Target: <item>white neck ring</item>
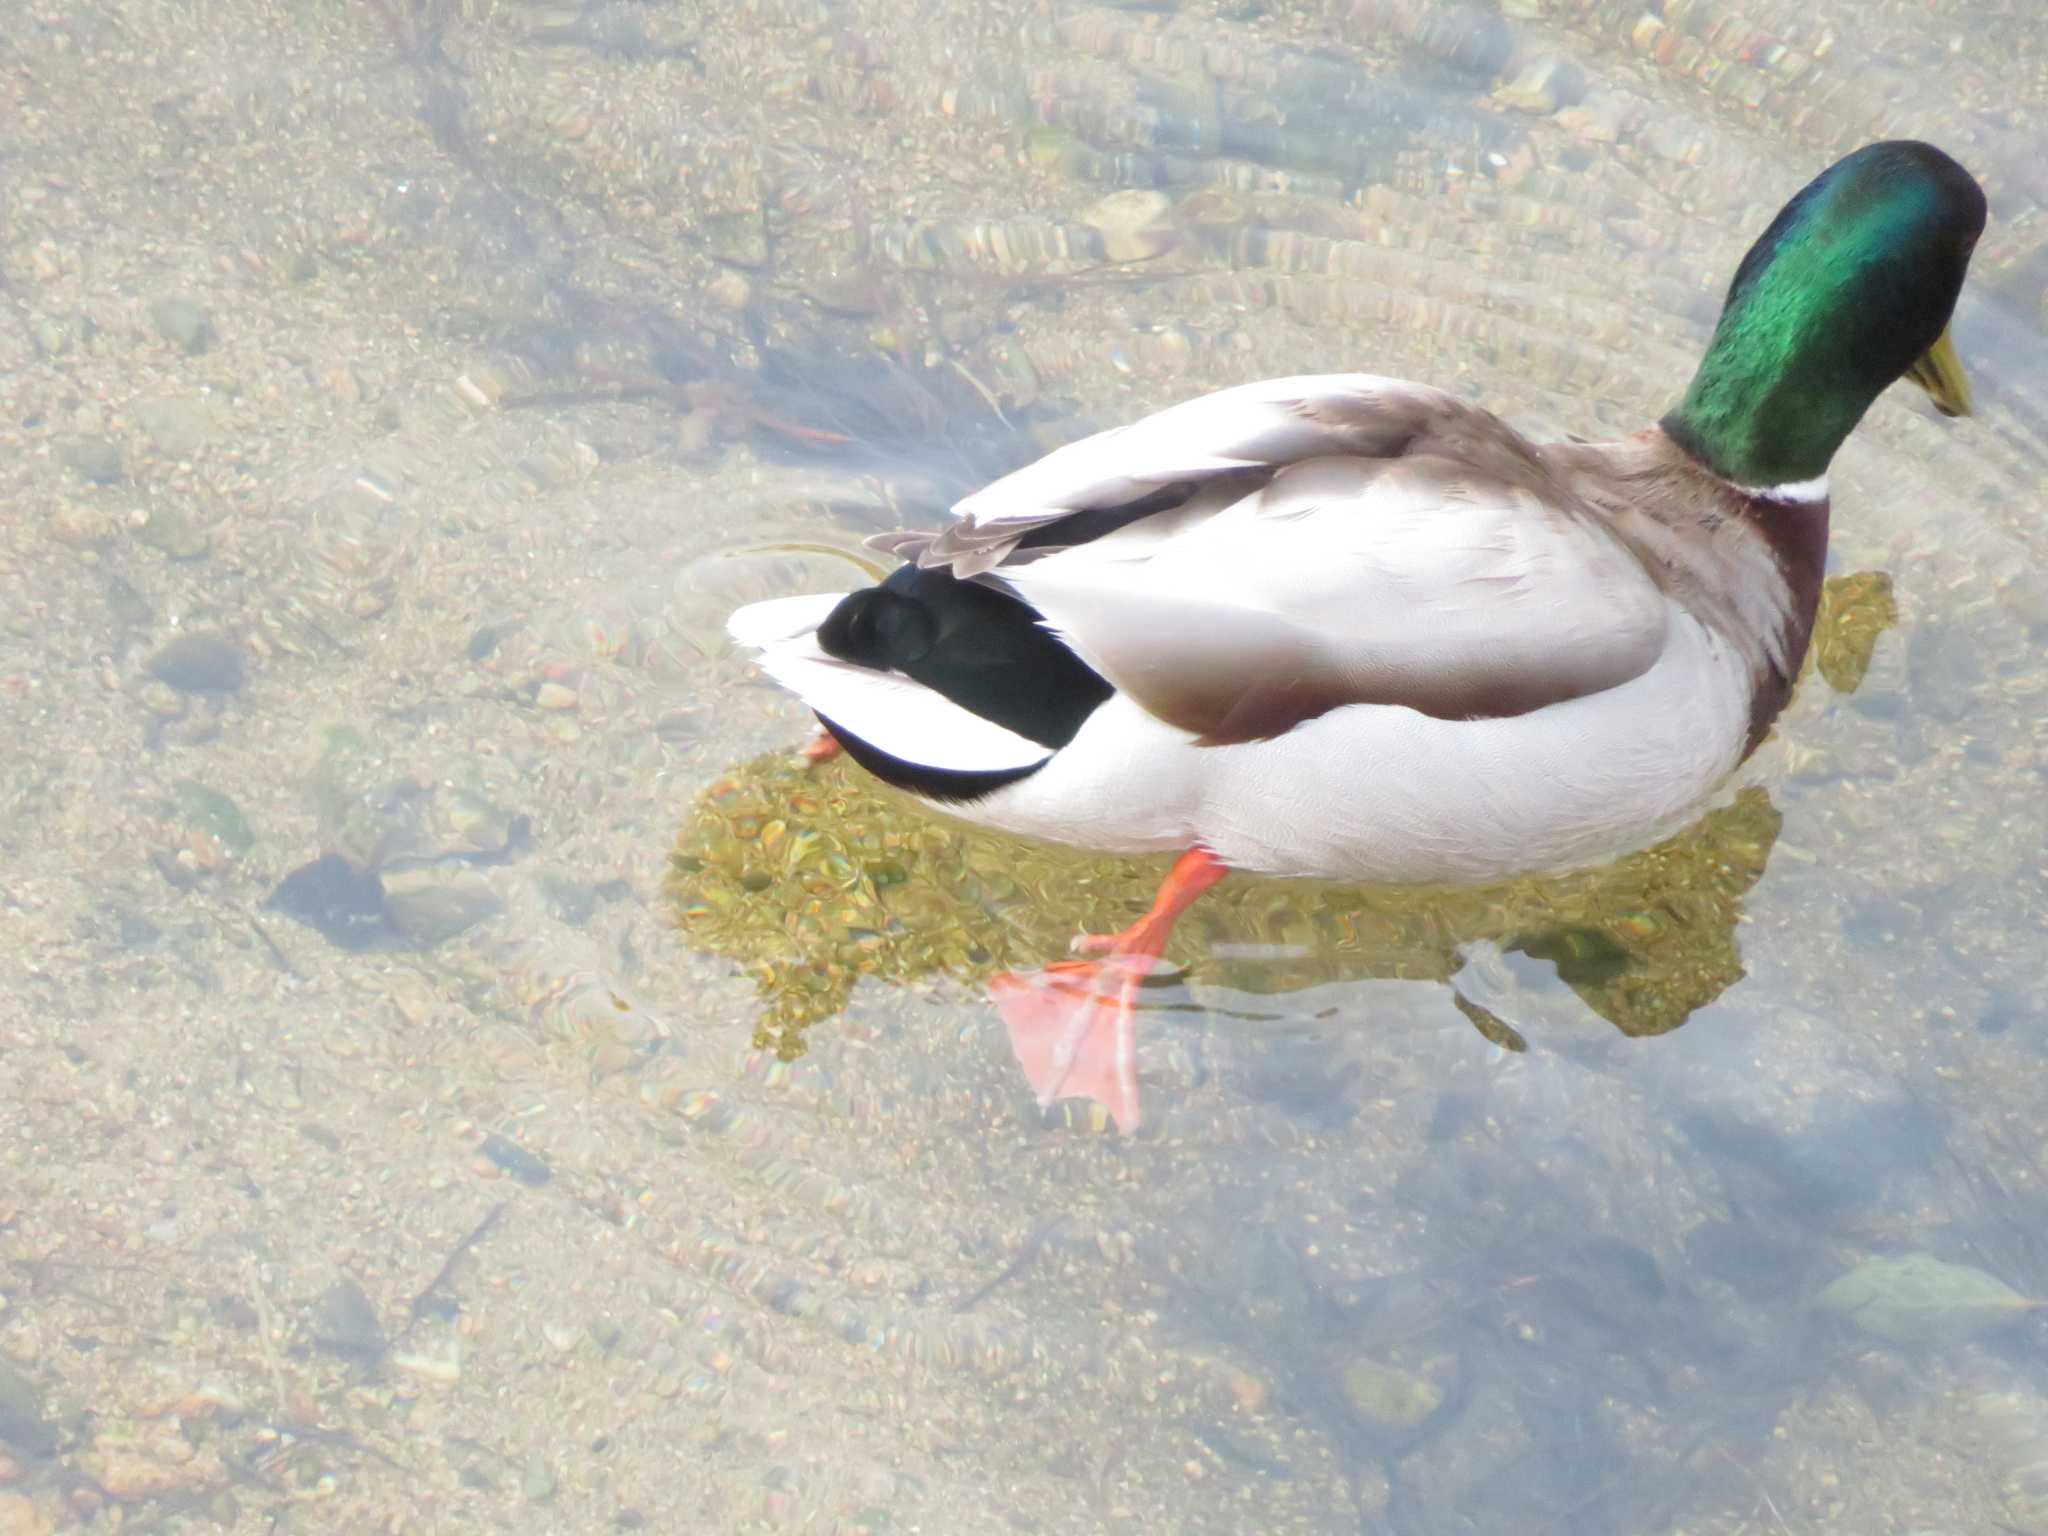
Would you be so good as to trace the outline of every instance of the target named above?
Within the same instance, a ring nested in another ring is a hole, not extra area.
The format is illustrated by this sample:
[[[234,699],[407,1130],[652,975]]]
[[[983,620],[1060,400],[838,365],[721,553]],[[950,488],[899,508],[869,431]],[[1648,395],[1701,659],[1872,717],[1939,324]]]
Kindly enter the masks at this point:
[[[1826,501],[1830,492],[1829,477],[1825,473],[1808,480],[1782,483],[1777,485],[1755,487],[1736,484],[1734,489],[1751,498],[1789,504],[1814,504]]]

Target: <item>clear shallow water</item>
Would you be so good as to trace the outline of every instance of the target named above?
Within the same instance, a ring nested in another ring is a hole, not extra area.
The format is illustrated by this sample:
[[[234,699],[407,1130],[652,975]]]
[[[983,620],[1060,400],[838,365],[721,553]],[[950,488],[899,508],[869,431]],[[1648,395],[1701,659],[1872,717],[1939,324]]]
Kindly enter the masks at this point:
[[[5,960],[0,1419],[12,1494],[58,1522],[123,1511],[193,1528],[1240,1529],[1644,1531],[2034,1529],[2048,1513],[2048,1400],[2038,1321],[1903,1345],[1841,1320],[1820,1298],[1874,1256],[1926,1253],[2043,1296],[2041,626],[2044,41],[2028,7],[1526,4],[1143,9],[766,5],[724,20],[673,7],[64,7],[9,38],[0,552]],[[786,758],[804,723],[716,639],[734,601],[839,581],[863,534],[910,523],[1040,448],[1210,386],[1287,372],[1364,367],[1456,386],[1538,434],[1633,431],[1681,388],[1736,258],[1786,195],[1837,152],[1895,132],[1936,138],[1985,178],[1995,213],[1956,327],[1981,414],[1947,426],[1902,392],[1880,404],[1837,464],[1838,626],[1730,810],[1675,847],[1582,881],[1445,897],[1227,883],[1191,915],[1144,1033],[1145,1135],[1039,1123],[980,984],[1138,910],[1158,870],[981,841]],[[325,853],[379,871],[382,895],[336,876],[275,906],[281,882]],[[1113,220],[1101,198],[1159,190],[1166,211]]]

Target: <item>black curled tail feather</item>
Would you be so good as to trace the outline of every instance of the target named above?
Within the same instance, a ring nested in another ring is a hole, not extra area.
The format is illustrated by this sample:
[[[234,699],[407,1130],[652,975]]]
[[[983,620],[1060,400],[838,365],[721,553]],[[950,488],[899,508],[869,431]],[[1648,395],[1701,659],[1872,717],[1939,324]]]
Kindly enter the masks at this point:
[[[1040,613],[1018,597],[989,586],[953,577],[949,570],[905,565],[879,585],[854,592],[842,599],[816,630],[817,643],[828,655],[863,667],[900,673],[970,712],[1053,750],[1066,746],[1113,688],[1042,625]],[[888,780],[892,775],[868,764],[843,731],[831,726],[856,760]]]

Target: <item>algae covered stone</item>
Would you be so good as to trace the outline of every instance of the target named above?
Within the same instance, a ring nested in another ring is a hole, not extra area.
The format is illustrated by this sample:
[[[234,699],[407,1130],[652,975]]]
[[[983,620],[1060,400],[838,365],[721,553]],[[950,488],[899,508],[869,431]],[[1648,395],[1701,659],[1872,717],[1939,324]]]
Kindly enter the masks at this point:
[[[1948,1263],[1922,1253],[1871,1259],[1838,1278],[1818,1296],[1820,1307],[1889,1342],[1907,1345],[1952,1344],[2015,1321],[2040,1305],[1988,1274],[1972,1267]]]

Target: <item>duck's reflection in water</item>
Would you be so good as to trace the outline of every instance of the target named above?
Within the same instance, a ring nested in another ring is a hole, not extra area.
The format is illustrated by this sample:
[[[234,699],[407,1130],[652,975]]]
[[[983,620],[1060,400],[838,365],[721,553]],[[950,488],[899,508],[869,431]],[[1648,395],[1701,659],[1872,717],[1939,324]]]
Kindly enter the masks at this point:
[[[1834,1096],[1758,1060],[1777,1010],[1735,1005],[1660,1045],[1743,977],[1744,910],[1776,846],[1782,818],[1763,788],[1747,787],[1678,837],[1598,870],[1477,890],[1390,891],[1233,878],[1188,914],[1168,953],[1182,969],[1145,987],[1144,1089],[1155,1135],[1113,1150],[1063,1128],[1109,1122],[1097,1106],[1065,1101],[1050,1136],[1005,1135],[1000,1118],[1031,1113],[1019,1090],[980,1146],[962,1145],[964,1099],[933,1111],[934,1155],[985,1168],[993,1188],[1026,1189],[1044,1224],[963,1306],[1012,1308],[1079,1342],[1108,1301],[1148,1312],[1187,1357],[1227,1364],[1223,1407],[1175,1410],[1204,1464],[1298,1491],[1339,1467],[1358,1504],[1330,1524],[1422,1536],[1464,1529],[1615,1532],[1666,1528],[1673,1512],[1715,1497],[1815,1383],[1856,1366],[1857,1351],[1815,1321],[1810,1300],[1885,1224],[1886,1198],[1924,1171],[1941,1146],[1939,1113],[1874,1083]],[[1057,961],[1075,932],[1126,922],[1149,905],[1161,862],[1094,859],[973,832],[880,789],[843,762],[809,769],[783,754],[738,767],[699,798],[680,836],[672,888],[689,942],[737,961],[759,989],[758,1044],[792,1058],[833,1025],[860,979],[933,995],[934,1009],[993,1034],[995,1006],[958,989]],[[1853,691],[1892,615],[1889,582],[1866,574],[1830,585],[1809,685]],[[1086,1265],[1111,1227],[1133,1235],[1126,1291]],[[984,1068],[904,1065],[906,1084],[978,1079]],[[972,1055],[948,1026],[924,1032],[929,1051]]]

